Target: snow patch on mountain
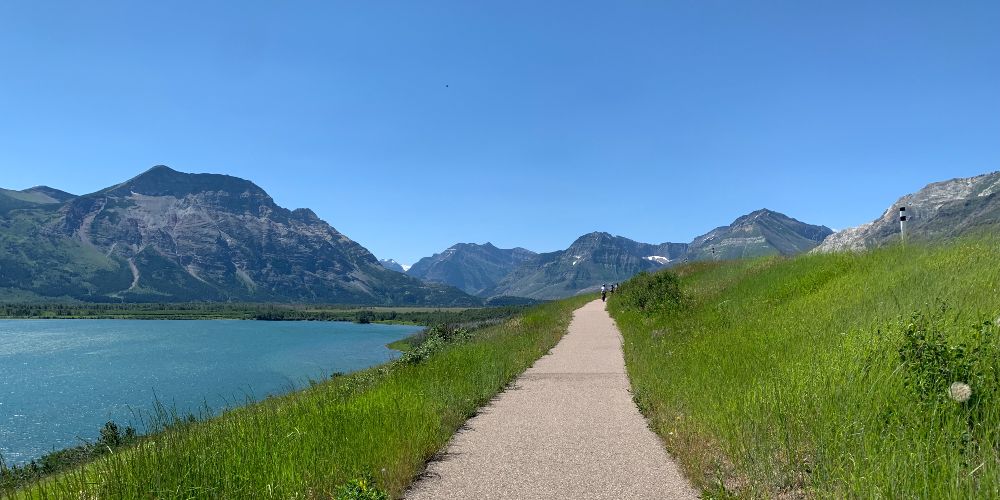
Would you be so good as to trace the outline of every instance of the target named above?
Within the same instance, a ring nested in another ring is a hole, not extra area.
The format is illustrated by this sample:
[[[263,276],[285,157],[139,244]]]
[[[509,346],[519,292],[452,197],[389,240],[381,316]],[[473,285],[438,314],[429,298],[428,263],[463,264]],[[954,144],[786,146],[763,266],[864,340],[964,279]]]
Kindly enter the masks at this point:
[[[661,265],[666,265],[673,260],[663,256],[658,256],[652,255],[654,256],[650,256],[642,257],[646,260],[657,263]]]

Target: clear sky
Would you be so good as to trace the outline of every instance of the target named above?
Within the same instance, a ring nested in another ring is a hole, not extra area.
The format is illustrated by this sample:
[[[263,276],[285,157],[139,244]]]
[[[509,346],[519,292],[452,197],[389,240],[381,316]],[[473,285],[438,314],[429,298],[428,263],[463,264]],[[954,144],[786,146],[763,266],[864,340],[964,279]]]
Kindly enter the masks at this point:
[[[1000,170],[1000,2],[846,1],[498,1],[136,2],[9,0],[0,3],[0,186],[16,189],[42,184],[81,194],[123,181],[158,163],[183,171],[224,173],[253,180],[287,208],[307,207],[379,256],[409,263],[461,241],[548,251],[564,248],[581,234],[599,229],[646,242],[685,241],[757,208],[768,207],[807,222],[842,228],[873,220],[898,197],[933,181]]]

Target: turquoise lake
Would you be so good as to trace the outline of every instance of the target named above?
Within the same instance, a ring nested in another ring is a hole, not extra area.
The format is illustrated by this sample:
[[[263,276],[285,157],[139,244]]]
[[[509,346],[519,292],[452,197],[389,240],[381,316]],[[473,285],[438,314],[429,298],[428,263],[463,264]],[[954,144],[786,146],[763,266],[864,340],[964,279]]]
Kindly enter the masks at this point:
[[[54,450],[95,440],[105,422],[114,420],[122,427],[131,424],[142,433],[145,429],[137,415],[148,416],[157,401],[183,415],[202,412],[206,406],[213,411],[244,404],[248,397],[259,400],[268,395],[284,393],[337,372],[351,372],[391,360],[400,354],[384,345],[419,331],[421,327],[388,325],[366,325],[338,322],[313,322],[122,320],[0,320],[0,452],[8,465],[24,463]]]

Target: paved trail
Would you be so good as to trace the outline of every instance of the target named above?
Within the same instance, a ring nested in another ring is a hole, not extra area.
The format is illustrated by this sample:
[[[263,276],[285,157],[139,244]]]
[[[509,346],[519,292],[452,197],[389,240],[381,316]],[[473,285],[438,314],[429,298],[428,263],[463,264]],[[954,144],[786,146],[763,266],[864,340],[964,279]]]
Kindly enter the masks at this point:
[[[406,497],[411,500],[438,499],[664,499],[697,497],[633,403],[624,366],[620,334],[598,299],[576,311],[568,332],[550,354],[540,359],[516,381],[515,385],[474,418],[453,439],[440,459],[429,464],[426,475],[412,486]]]

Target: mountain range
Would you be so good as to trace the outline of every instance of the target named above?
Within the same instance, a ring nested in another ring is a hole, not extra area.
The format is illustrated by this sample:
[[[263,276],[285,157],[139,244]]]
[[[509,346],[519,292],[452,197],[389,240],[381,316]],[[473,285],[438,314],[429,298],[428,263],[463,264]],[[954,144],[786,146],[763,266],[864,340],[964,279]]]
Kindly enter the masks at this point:
[[[825,226],[811,225],[767,209],[758,210],[685,243],[644,243],[598,231],[578,237],[567,249],[539,254],[523,248],[500,249],[492,244],[459,243],[406,268],[390,258],[381,260],[305,208],[291,210],[278,206],[264,190],[247,180],[224,175],[184,173],[159,165],[120,184],[80,196],[46,186],[17,190],[0,189],[0,302],[70,300],[105,302],[229,301],[458,306],[524,302],[522,298],[551,300],[599,288],[602,283],[621,282],[642,271],[651,271],[690,261],[795,254],[807,251],[860,250],[899,241],[898,207],[907,206],[909,236],[916,240],[932,240],[997,227],[1000,222],[1000,172],[933,183],[898,200],[875,221],[834,233]]]
[[[791,255],[812,249],[833,232],[827,227],[806,224],[771,210],[763,209],[739,218],[730,225],[717,228],[689,243],[672,243],[648,244],[602,232],[593,232],[580,237],[564,250],[538,254],[519,248],[507,250],[497,248],[491,244],[481,245],[466,243],[455,245],[441,253],[421,260],[409,270],[408,274],[428,281],[452,285],[478,296],[489,297],[502,295],[546,299],[560,298],[600,288],[601,284],[623,281],[642,271],[651,271],[690,260],[727,259],[777,254]]]
[[[159,165],[130,180],[81,197],[42,186],[21,191],[0,190],[0,298],[24,300],[73,299],[88,301],[172,302],[177,301],[228,301],[438,305],[479,305],[482,301],[447,285],[425,283],[407,275],[385,269],[372,254],[322,220],[309,209],[288,210],[275,204],[265,191],[248,180],[223,175],[182,173]]]
[[[858,251],[896,242],[900,240],[899,207],[906,206],[908,238],[914,241],[927,241],[954,237],[973,232],[1000,229],[1000,172],[931,183],[919,191],[901,197],[872,222],[835,232],[824,226],[810,225],[765,208],[740,217],[730,225],[719,227],[687,243],[646,244],[618,236],[597,232],[582,236],[565,250],[535,255],[516,267],[490,287],[482,286],[467,292],[485,297],[496,295],[524,296],[539,299],[557,298],[599,288],[601,283],[620,282],[637,273],[689,261],[745,258],[772,254],[791,255],[807,251]],[[439,266],[448,265],[458,267],[468,263],[461,254],[476,245],[464,244],[435,256]],[[444,275],[424,277],[431,281],[461,286]],[[475,272],[453,269],[452,274]],[[439,262],[449,258],[453,263]]]

